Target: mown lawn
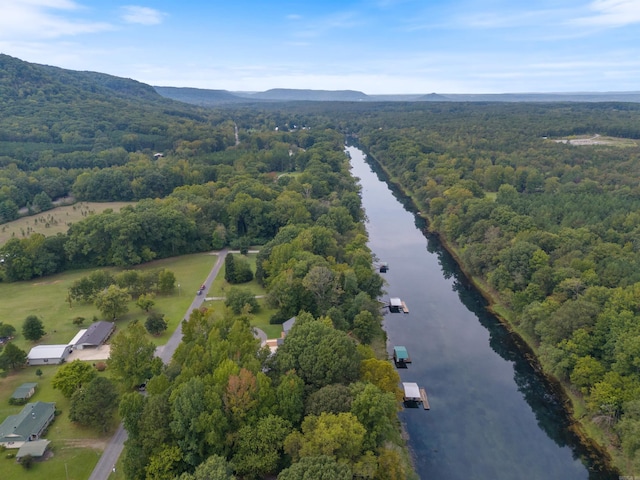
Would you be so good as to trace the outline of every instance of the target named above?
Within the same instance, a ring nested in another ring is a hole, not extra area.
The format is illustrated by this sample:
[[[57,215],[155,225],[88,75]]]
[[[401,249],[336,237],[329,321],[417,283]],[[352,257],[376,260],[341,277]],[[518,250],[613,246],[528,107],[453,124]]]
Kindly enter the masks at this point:
[[[64,344],[71,340],[80,328],[72,323],[73,319],[80,316],[85,318],[84,328],[90,324],[94,316],[100,320],[100,313],[93,304],[75,303],[71,306],[65,301],[69,287],[77,280],[96,269],[61,273],[57,275],[25,282],[0,283],[0,321],[13,325],[17,332],[14,343],[27,352],[35,343],[26,341],[21,334],[22,324],[28,315],[37,315],[43,322],[47,334],[37,344]],[[217,259],[216,255],[202,253],[154,261],[137,267],[140,270],[164,268],[173,272],[176,277],[176,288],[173,294],[166,296],[156,296],[153,310],[164,314],[169,324],[168,330],[162,336],[152,338],[158,344],[163,344],[184,316],[193,299],[198,288],[205,279]],[[129,304],[129,312],[116,321],[117,328],[122,328],[135,319],[144,322],[148,314],[137,307],[132,300]],[[117,273],[119,269],[109,268],[112,273]]]
[[[259,311],[251,315],[251,322],[252,326],[259,328],[265,332],[268,338],[279,338],[282,330],[281,325],[273,325],[268,322],[271,317],[277,310],[268,308],[263,297],[267,291],[254,279],[251,281],[243,284],[233,285],[225,280],[225,266],[223,264],[219,273],[212,285],[211,289],[206,293],[207,297],[212,297],[220,300],[206,302],[206,306],[221,316],[224,312],[224,298],[229,289],[234,287],[247,290],[257,296],[260,307]],[[243,256],[249,263],[253,272],[255,273],[257,254],[252,250],[248,255]],[[241,255],[237,252],[232,252],[236,257]]]
[[[57,479],[82,480],[88,478],[112,432],[104,435],[72,423],[68,418],[69,400],[51,387],[51,380],[60,366],[34,366],[25,367],[0,378],[0,422],[8,416],[20,412],[22,406],[9,406],[9,398],[18,386],[26,382],[38,382],[35,395],[29,401],[56,402],[56,408],[60,412],[44,437],[51,441],[52,457],[43,462],[36,462],[31,470],[25,470],[12,459],[6,458],[7,453],[17,453],[14,449],[0,454],[0,478],[31,479]],[[43,321],[47,334],[38,343],[68,343],[79,330],[71,321],[76,316],[86,317],[85,328],[91,321],[92,317],[101,315],[93,305],[83,304],[73,304],[71,308],[65,300],[69,286],[76,280],[94,270],[70,272],[28,282],[0,283],[0,321],[14,325],[18,333],[14,343],[27,352],[34,344],[25,340],[20,332],[25,316],[36,313]],[[176,275],[176,291],[168,296],[156,297],[156,304],[153,309],[164,314],[169,323],[168,331],[158,337],[151,337],[156,344],[164,344],[177,325],[183,318],[193,299],[198,288],[206,278],[217,259],[216,255],[202,253],[155,261],[136,267],[142,270],[165,267]],[[147,315],[131,301],[129,313],[116,322],[118,328],[123,328],[134,319],[144,321]],[[43,373],[39,379],[36,373],[39,368]],[[114,273],[118,269],[108,269]],[[118,423],[114,420],[114,428]]]

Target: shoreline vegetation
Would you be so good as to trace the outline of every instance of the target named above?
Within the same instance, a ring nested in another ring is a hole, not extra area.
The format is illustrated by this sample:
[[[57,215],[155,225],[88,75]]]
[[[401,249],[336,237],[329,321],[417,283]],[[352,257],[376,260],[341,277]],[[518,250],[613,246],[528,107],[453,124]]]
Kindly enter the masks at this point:
[[[539,358],[539,351],[532,340],[523,332],[514,325],[510,318],[513,313],[503,304],[490,286],[480,277],[470,274],[460,256],[459,250],[440,232],[434,229],[432,219],[428,214],[424,213],[426,209],[417,199],[375,156],[368,152],[365,146],[358,145],[365,153],[370,162],[374,163],[376,167],[383,171],[387,182],[395,188],[411,201],[414,212],[426,221],[426,231],[431,234],[436,235],[440,243],[454,259],[467,280],[477,289],[488,303],[487,308],[514,337],[519,348],[524,352],[528,362],[538,372],[543,375],[556,398],[560,399],[567,416],[571,420],[570,429],[591,457],[607,468],[614,468],[620,470],[620,459],[616,457],[613,445],[605,441],[605,433],[582,415],[578,416],[576,412],[585,410],[584,402],[580,396],[572,391],[571,387],[546,371]]]

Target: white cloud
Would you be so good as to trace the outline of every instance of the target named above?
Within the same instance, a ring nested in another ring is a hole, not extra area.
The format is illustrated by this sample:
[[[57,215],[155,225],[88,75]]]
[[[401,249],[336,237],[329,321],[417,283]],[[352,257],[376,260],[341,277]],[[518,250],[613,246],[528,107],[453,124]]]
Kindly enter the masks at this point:
[[[130,5],[122,7],[122,18],[125,22],[130,23],[146,25],[156,25],[162,23],[163,19],[166,15],[166,14],[158,10],[146,7]]]
[[[39,39],[48,39],[90,33],[94,33],[114,29],[108,22],[87,20],[79,18],[74,18],[74,12],[82,11],[82,7],[72,0],[3,0],[2,5],[2,14],[0,18],[0,40],[7,39],[12,40],[27,39],[31,41]]]
[[[571,23],[578,25],[608,27],[618,27],[636,23],[640,23],[640,2],[637,0],[594,0],[588,5],[589,10],[595,12],[592,15],[584,16],[574,19]]]

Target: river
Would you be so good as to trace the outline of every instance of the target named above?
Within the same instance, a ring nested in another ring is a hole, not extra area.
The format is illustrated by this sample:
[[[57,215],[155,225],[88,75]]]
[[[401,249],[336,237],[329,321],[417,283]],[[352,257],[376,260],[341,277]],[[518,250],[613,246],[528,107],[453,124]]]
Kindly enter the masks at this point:
[[[413,363],[398,371],[403,382],[415,382],[426,389],[431,409],[405,408],[399,415],[406,431],[416,470],[422,480],[517,480],[618,479],[614,473],[603,472],[597,458],[593,461],[568,428],[569,420],[561,404],[543,378],[531,367],[509,333],[486,309],[486,302],[466,280],[451,257],[434,238],[424,233],[425,221],[412,210],[366,162],[364,153],[355,147],[348,147],[353,175],[360,179],[371,249],[379,260],[389,264],[389,270],[384,274],[386,297],[398,297],[405,301],[410,313],[387,313],[384,321],[390,355],[394,345],[406,346]]]

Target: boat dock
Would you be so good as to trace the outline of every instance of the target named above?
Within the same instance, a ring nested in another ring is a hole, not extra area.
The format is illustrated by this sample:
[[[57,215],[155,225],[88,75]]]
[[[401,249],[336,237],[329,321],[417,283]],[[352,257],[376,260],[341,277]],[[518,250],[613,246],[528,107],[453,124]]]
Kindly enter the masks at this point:
[[[403,302],[402,300],[401,305],[402,311],[406,314],[410,313],[409,312],[409,310],[404,300]]]
[[[426,410],[430,410],[430,407],[427,396],[426,391],[424,388],[420,388],[420,396],[423,404],[423,408]]]
[[[411,359],[405,346],[394,346],[394,350],[393,357],[396,364],[406,364],[411,363]]]
[[[430,410],[430,407],[425,389],[418,386],[417,383],[409,382],[402,382],[404,392],[403,401],[414,405],[420,403],[422,403],[424,410]]]

